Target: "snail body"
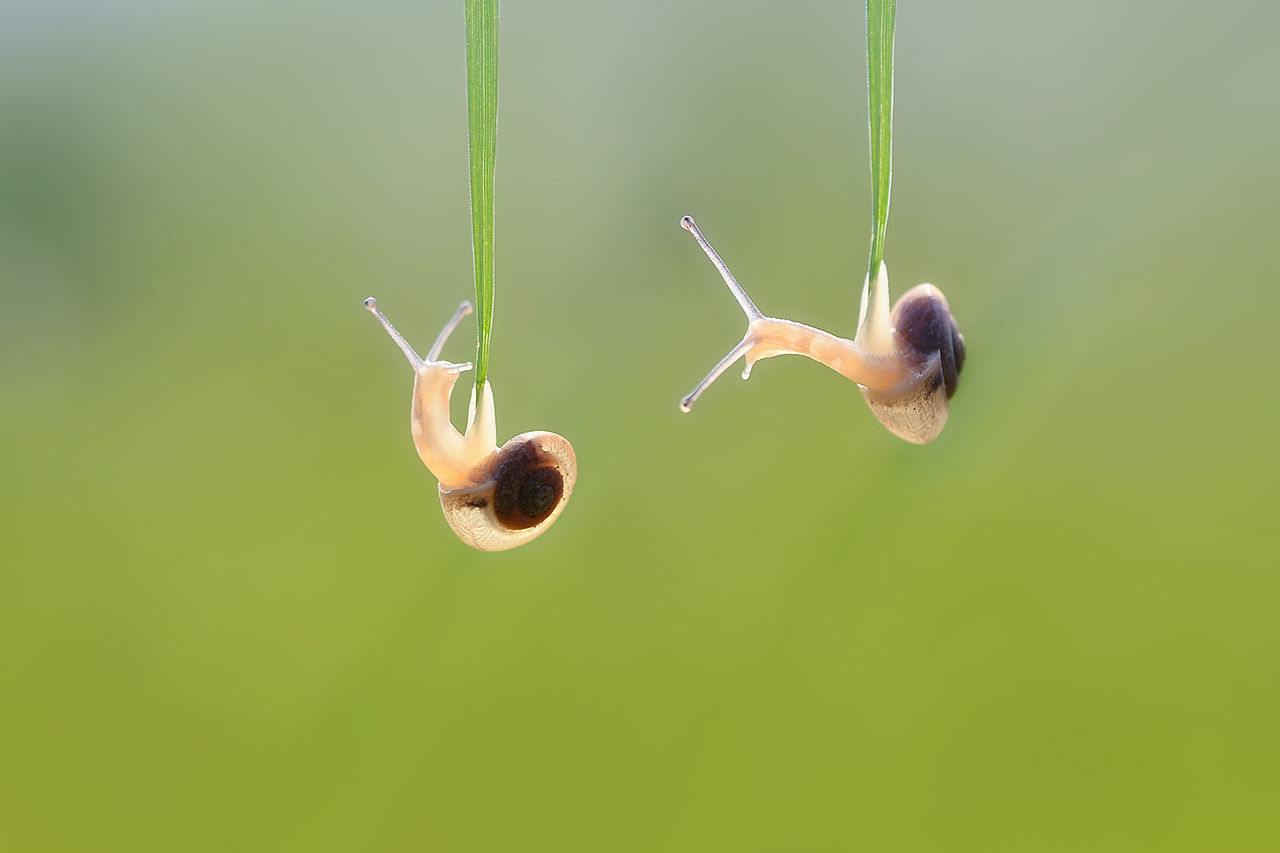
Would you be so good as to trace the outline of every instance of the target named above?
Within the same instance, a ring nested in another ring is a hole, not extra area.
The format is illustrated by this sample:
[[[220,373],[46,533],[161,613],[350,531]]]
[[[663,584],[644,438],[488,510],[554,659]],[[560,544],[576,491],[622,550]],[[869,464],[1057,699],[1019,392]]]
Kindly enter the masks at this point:
[[[464,301],[435,342],[426,359],[421,358],[380,311],[372,297],[364,302],[404,353],[416,372],[411,404],[411,435],[420,458],[439,482],[439,497],[447,523],[463,542],[482,551],[508,550],[536,538],[558,518],[572,493],[576,478],[576,458],[569,441],[552,432],[529,432],[517,435],[499,448],[496,443],[496,417],[492,385],[486,380],[478,399],[472,391],[466,433],[459,433],[449,418],[449,400],[459,375],[472,367],[469,363],[457,364],[438,360],[441,349],[458,322],[472,310],[470,304]]]
[[[858,384],[873,413],[890,432],[912,443],[925,444],[935,439],[945,425],[965,357],[965,343],[942,292],[928,283],[909,290],[889,312],[887,267],[881,262],[875,281],[864,284],[858,333],[851,340],[793,321],[764,315],[754,304],[718,254],[704,238],[691,216],[684,216],[680,225],[692,234],[720,274],[748,318],[747,334],[681,402],[681,409],[687,413],[706,388],[739,359],[745,359],[743,378],[748,378],[756,361],[785,354],[803,355],[824,364]]]

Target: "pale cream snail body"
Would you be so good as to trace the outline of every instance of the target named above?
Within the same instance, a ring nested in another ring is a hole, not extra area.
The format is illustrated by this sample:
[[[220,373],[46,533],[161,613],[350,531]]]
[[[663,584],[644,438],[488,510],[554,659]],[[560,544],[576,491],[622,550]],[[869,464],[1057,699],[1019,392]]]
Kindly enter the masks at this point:
[[[470,303],[464,301],[435,341],[425,360],[419,356],[378,308],[374,297],[364,301],[405,355],[416,373],[411,404],[411,434],[420,459],[438,480],[441,505],[448,524],[463,542],[482,551],[508,550],[536,538],[556,521],[568,501],[576,481],[576,458],[569,441],[554,433],[540,431],[521,433],[498,448],[496,441],[496,416],[492,385],[486,380],[478,400],[473,389],[465,433],[460,433],[450,421],[449,400],[459,375],[472,365],[438,360],[445,343],[461,319],[472,311]]]
[[[680,225],[692,234],[721,275],[748,318],[747,334],[680,403],[686,413],[706,388],[739,359],[746,359],[742,377],[748,378],[755,361],[786,354],[801,354],[824,364],[857,383],[876,417],[895,435],[913,443],[926,444],[938,436],[946,422],[965,357],[965,343],[943,294],[931,284],[921,284],[907,291],[890,313],[887,267],[881,262],[875,282],[864,283],[858,331],[852,341],[794,321],[765,316],[755,305],[690,217],[684,216]]]

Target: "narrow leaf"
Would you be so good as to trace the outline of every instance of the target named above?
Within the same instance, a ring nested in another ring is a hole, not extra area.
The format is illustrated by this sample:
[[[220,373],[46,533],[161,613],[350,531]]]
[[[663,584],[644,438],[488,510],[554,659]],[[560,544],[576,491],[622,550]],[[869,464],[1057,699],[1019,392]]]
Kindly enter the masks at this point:
[[[471,203],[473,256],[477,304],[478,344],[475,378],[478,400],[480,390],[486,380],[493,321],[494,284],[494,211],[498,54],[498,0],[465,0],[470,198]]]
[[[893,55],[896,12],[896,0],[867,0],[868,103],[872,200],[872,237],[867,279],[874,284],[883,257],[889,207],[892,166]],[[874,286],[869,289],[866,317],[875,316],[877,294]]]

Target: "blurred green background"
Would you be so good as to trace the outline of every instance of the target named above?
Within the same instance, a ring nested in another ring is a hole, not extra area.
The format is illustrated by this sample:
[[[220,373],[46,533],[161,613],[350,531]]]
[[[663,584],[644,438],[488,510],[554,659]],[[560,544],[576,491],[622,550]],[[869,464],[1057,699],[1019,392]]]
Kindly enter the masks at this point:
[[[925,449],[890,437],[848,381],[802,358],[766,361],[746,384],[729,375],[686,417],[676,402],[743,333],[742,315],[678,219],[691,212],[764,311],[852,334],[869,230],[862,6],[855,2],[515,2],[502,9],[495,377],[500,435],[551,428],[574,441],[581,479],[565,516],[536,544],[498,556],[471,552],[450,535],[406,429],[411,372],[360,302],[373,294],[410,339],[424,347],[471,285],[461,2],[1,1],[0,37],[0,850],[704,850],[1259,851],[1280,849],[1280,631],[1277,566],[1276,234],[1280,219],[1280,9],[1270,0],[1216,4],[903,1],[898,16],[895,188],[887,255],[895,294],[924,279],[945,289],[970,346],[948,429]],[[475,330],[465,325],[445,357],[469,358]]]

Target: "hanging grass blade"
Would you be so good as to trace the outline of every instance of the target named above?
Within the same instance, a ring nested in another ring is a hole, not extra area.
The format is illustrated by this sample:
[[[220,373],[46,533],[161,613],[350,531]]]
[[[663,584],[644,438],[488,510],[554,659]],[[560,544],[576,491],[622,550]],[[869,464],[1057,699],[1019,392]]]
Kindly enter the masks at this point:
[[[883,258],[889,208],[892,164],[893,55],[897,0],[867,0],[868,102],[873,225],[868,274],[868,281],[873,283]],[[875,316],[876,287],[871,287],[868,295],[867,316]]]
[[[473,252],[477,305],[478,342],[475,377],[477,396],[486,381],[493,321],[494,285],[494,208],[498,56],[498,0],[465,0],[466,34],[469,167]]]

